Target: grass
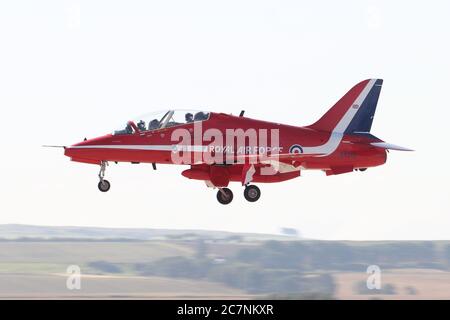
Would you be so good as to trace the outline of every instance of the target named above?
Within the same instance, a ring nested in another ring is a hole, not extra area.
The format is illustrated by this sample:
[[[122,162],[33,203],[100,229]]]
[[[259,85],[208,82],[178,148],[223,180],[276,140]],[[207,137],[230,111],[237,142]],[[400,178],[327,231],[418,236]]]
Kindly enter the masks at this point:
[[[114,263],[126,263],[149,262],[171,256],[189,256],[193,254],[192,249],[186,245],[175,243],[168,243],[156,241],[144,241],[142,242],[6,242],[0,243],[0,263],[25,263],[46,264],[50,265],[55,264],[75,264],[80,265],[94,261],[105,260]]]

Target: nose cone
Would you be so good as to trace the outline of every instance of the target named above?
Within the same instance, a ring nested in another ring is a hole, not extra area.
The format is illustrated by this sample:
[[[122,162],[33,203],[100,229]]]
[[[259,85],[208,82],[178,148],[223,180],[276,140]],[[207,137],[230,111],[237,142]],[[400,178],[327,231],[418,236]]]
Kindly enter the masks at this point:
[[[102,161],[101,156],[98,151],[100,150],[99,146],[107,144],[109,142],[111,135],[103,136],[91,139],[87,139],[71,146],[65,148],[64,154],[68,157],[70,157],[72,161],[75,161],[89,163],[98,164]]]
[[[83,147],[99,145],[104,145],[109,143],[111,139],[112,135],[111,134],[107,134],[109,135],[106,135],[90,139],[86,139],[86,137],[84,140],[73,145],[70,147]]]

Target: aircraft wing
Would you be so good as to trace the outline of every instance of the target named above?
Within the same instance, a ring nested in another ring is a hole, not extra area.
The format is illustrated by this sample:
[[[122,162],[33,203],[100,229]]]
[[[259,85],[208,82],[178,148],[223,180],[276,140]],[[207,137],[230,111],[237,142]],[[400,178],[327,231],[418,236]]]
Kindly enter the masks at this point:
[[[384,142],[372,142],[371,145],[375,147],[389,150],[404,151],[414,151],[414,150],[400,146]]]

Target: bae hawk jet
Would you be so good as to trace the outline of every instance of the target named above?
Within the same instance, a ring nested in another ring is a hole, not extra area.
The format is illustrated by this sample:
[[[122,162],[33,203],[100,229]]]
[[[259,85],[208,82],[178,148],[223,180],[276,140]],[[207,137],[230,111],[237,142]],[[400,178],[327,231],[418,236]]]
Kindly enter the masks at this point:
[[[159,114],[151,114],[126,123],[122,129],[106,135],[82,141],[71,146],[64,146],[64,154],[74,161],[100,166],[98,188],[102,193],[110,190],[110,182],[105,179],[105,170],[109,162],[150,163],[156,171],[156,164],[176,164],[188,167],[181,173],[185,178],[204,181],[208,187],[217,188],[217,200],[222,204],[230,204],[233,199],[233,193],[228,187],[231,182],[239,182],[244,188],[244,198],[250,202],[256,202],[262,193],[256,184],[281,182],[299,177],[303,170],[322,170],[327,176],[362,171],[386,163],[388,150],[411,151],[410,149],[387,143],[373,135],[370,131],[383,82],[381,79],[369,79],[356,84],[315,123],[302,127],[252,119],[245,116],[243,110],[239,116],[222,113],[182,110],[168,110]]]

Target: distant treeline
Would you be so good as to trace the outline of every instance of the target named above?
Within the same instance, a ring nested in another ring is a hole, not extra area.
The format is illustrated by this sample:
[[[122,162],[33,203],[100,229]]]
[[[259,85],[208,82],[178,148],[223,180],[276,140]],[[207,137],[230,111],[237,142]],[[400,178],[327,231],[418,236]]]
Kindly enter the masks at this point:
[[[266,268],[246,263],[241,263],[237,261],[229,261],[218,263],[213,260],[204,258],[178,257],[170,257],[148,264],[136,264],[135,267],[138,273],[145,276],[161,276],[175,278],[185,278],[218,282],[225,284],[232,287],[244,290],[250,293],[281,293],[285,294],[298,293],[324,293],[332,295],[334,293],[335,287],[332,276],[322,273],[306,273],[299,270],[280,268]]]
[[[378,265],[381,269],[404,268],[423,268],[450,269],[450,243],[435,243],[430,241],[414,242],[361,242],[347,243],[332,241],[269,241],[258,245],[242,248],[232,255],[213,259],[208,255],[208,245],[198,241],[196,257],[173,257],[162,259],[150,264],[139,264],[135,265],[137,272],[143,275],[152,275],[181,278],[203,279],[218,282],[253,293],[296,294],[311,294],[318,293],[332,296],[335,290],[335,285],[331,273],[338,271],[353,271],[365,273],[368,265]]]
[[[450,269],[450,242],[414,241],[366,242],[310,241],[269,241],[242,246],[235,244],[238,248],[228,255],[219,255],[214,243],[199,240],[194,243],[194,255],[169,257],[149,263],[137,263],[132,265],[133,272],[145,276],[158,276],[213,281],[218,282],[256,294],[294,295],[332,297],[335,291],[335,284],[332,276],[333,272],[352,271],[365,273],[368,265],[378,265],[381,269],[404,268],[421,268]],[[94,261],[88,266],[99,271],[109,273],[119,273],[123,271],[119,265],[102,261]],[[356,289],[360,293],[364,291],[364,284],[360,284]],[[384,292],[388,295],[396,291],[393,287]]]
[[[450,244],[430,241],[401,241],[379,242],[353,242],[347,243],[336,241],[300,241],[290,242],[268,241],[262,245],[251,248],[244,248],[237,253],[233,260],[265,268],[275,268],[292,269],[306,271],[324,270],[333,271],[359,271],[364,270],[370,265],[377,265],[383,268],[421,268],[448,269],[450,265]]]
[[[7,238],[0,238],[0,242],[138,242],[149,241],[147,240],[136,239],[126,238],[82,238],[60,237],[45,238],[39,237],[22,237],[18,238],[11,239]]]

